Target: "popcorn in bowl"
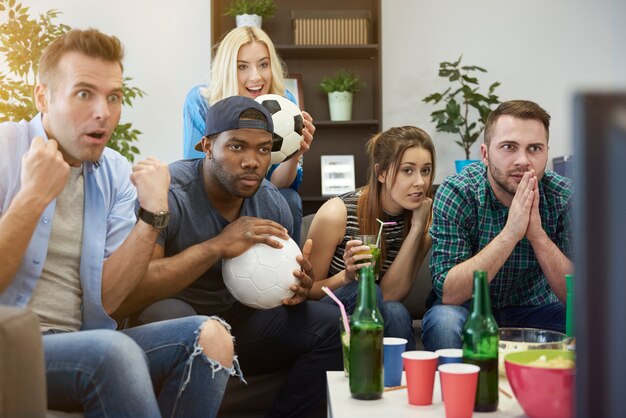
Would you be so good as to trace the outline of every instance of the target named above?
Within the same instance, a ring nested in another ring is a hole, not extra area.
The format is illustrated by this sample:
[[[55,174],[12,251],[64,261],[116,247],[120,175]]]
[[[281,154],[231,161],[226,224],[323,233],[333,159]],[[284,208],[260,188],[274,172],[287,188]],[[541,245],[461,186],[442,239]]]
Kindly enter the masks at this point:
[[[564,349],[564,340],[568,339],[565,334],[554,331],[531,328],[505,328],[499,329],[499,374],[505,377],[504,358],[509,353],[529,350],[534,349]]]

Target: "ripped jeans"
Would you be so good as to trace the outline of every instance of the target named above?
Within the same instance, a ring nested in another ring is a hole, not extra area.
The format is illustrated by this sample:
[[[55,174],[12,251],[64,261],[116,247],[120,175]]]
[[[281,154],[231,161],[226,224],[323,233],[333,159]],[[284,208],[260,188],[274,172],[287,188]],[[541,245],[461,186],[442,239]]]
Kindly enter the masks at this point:
[[[46,370],[48,406],[52,410],[73,411],[84,411],[85,417],[216,417],[229,375],[241,374],[236,358],[232,368],[226,368],[205,356],[198,341],[199,331],[208,317],[196,316],[145,325],[120,331],[106,330],[94,330],[43,335]]]

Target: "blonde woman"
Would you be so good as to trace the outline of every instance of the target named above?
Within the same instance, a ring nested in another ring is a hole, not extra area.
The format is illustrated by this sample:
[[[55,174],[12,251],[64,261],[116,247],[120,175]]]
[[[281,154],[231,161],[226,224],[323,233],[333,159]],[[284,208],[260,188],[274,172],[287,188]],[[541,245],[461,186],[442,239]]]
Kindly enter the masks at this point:
[[[236,95],[246,96],[254,99],[261,95],[270,93],[285,96],[295,102],[293,95],[284,88],[284,80],[285,69],[270,38],[263,30],[253,27],[239,27],[228,32],[216,48],[211,67],[210,83],[206,86],[197,85],[188,93],[184,106],[184,159],[206,157],[196,146],[204,135],[206,114],[209,106],[222,99]],[[303,111],[304,125],[304,138],[296,155],[289,160],[271,167],[266,177],[277,187],[289,205],[294,221],[294,240],[299,243],[299,237],[302,218],[302,203],[297,191],[302,179],[301,157],[310,147],[315,129],[310,115]]]

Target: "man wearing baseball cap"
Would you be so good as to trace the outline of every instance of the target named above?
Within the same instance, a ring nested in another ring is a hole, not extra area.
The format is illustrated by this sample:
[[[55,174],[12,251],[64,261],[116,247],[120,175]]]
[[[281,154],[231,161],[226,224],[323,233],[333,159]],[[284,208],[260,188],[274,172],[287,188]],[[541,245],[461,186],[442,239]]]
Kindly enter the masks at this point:
[[[122,317],[135,314],[134,321],[144,323],[180,316],[200,314],[219,315],[231,325],[243,375],[256,375],[284,369],[290,370],[267,416],[303,417],[326,396],[325,371],[342,369],[341,350],[337,319],[340,313],[335,306],[306,300],[312,284],[311,267],[308,258],[313,243],[309,240],[303,247],[303,256],[297,258],[303,270],[293,272],[301,284],[293,286],[294,296],[284,300],[282,306],[266,310],[256,310],[245,306],[235,300],[223,284],[220,261],[238,256],[255,244],[263,243],[277,248],[283,246],[269,235],[287,239],[293,224],[288,206],[276,188],[263,177],[270,165],[273,127],[271,115],[261,104],[247,97],[235,96],[221,100],[210,107],[207,114],[205,135],[197,145],[205,154],[205,159],[181,160],[170,165],[171,183],[169,194],[170,217],[168,226],[161,232],[147,274],[117,313]]]

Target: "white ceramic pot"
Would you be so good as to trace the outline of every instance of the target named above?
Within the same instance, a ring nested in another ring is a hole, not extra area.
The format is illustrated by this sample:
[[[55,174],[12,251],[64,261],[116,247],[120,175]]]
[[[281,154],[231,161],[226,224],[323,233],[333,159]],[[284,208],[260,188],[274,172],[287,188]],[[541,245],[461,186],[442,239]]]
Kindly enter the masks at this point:
[[[236,26],[238,27],[247,26],[251,26],[261,28],[262,22],[262,16],[254,14],[250,15],[251,14],[245,14],[241,15],[236,15]]]
[[[353,99],[353,93],[349,92],[341,91],[343,92],[334,92],[328,93],[328,98],[330,114],[330,121],[346,121],[351,120]]]

